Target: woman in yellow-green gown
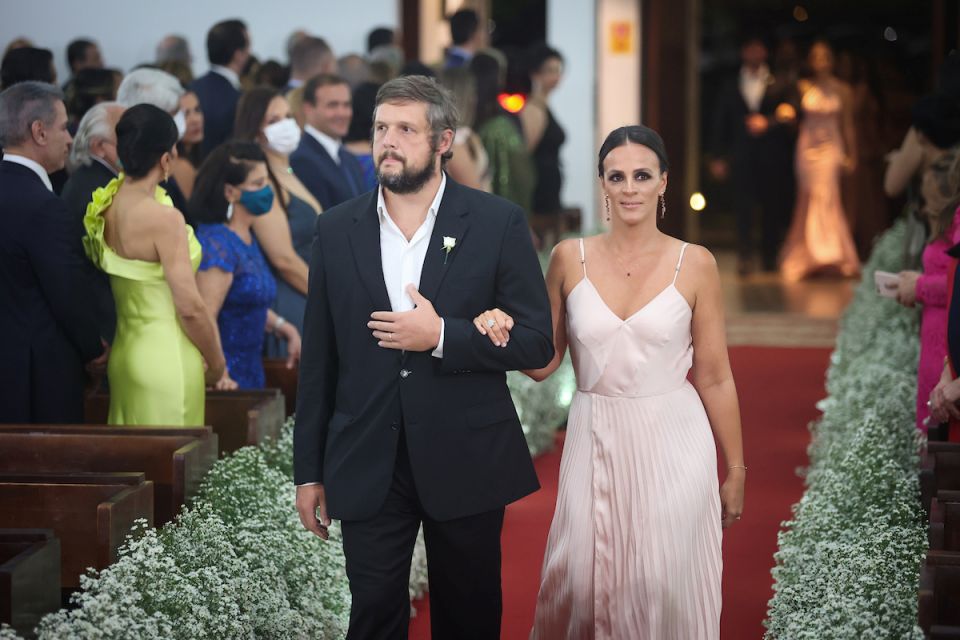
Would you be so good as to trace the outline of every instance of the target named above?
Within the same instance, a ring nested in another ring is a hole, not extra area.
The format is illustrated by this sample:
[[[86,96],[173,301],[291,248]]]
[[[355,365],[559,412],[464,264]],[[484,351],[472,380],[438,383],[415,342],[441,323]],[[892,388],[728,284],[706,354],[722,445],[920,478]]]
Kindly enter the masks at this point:
[[[167,178],[176,152],[177,128],[169,114],[151,105],[141,104],[127,110],[117,125],[117,152],[125,172],[94,193],[83,221],[86,229],[85,250],[95,265],[109,275],[117,313],[117,328],[108,363],[110,402],[108,423],[130,425],[203,425],[204,419],[205,386],[219,380],[225,365],[216,327],[201,298],[193,276],[201,260],[201,246],[159,183]]]

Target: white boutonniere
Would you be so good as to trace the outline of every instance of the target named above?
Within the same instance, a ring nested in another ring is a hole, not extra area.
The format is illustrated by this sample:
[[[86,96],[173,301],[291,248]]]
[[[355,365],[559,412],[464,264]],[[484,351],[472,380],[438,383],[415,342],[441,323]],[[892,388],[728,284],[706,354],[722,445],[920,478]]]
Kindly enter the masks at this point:
[[[456,238],[445,236],[443,238],[443,250],[445,251],[444,264],[446,264],[448,258],[451,251],[455,248],[456,244]]]

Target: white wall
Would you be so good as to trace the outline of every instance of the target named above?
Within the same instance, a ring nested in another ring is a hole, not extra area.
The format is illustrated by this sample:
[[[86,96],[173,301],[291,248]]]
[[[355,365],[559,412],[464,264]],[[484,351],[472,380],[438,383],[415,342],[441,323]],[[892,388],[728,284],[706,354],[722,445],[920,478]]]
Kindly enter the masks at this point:
[[[285,42],[290,32],[301,28],[327,39],[337,55],[365,51],[367,32],[378,26],[398,27],[399,0],[233,0],[228,3],[205,0],[160,0],[156,1],[90,0],[0,0],[0,53],[13,38],[24,36],[31,39],[39,46],[53,50],[61,83],[68,77],[65,55],[66,44],[78,37],[89,37],[99,42],[106,64],[126,71],[137,64],[154,60],[155,45],[163,36],[173,33],[183,35],[190,43],[194,58],[194,73],[200,75],[208,69],[205,47],[206,32],[214,23],[227,18],[239,18],[245,21],[250,31],[253,53],[262,60],[272,58],[286,63]]]
[[[596,163],[597,143],[595,139],[596,107],[596,0],[547,0],[547,42],[563,54],[565,61],[565,72],[562,82],[550,99],[551,109],[566,133],[566,141],[561,150],[564,175],[564,183],[561,201],[564,205],[580,207],[583,211],[583,226],[586,231],[593,229],[596,219],[597,205],[596,190],[597,186]]]

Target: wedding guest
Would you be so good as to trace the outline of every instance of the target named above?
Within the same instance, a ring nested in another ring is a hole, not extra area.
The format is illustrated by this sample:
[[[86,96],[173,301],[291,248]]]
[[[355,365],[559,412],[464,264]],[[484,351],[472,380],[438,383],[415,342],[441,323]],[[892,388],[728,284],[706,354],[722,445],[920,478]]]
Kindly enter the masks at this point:
[[[368,191],[377,187],[376,169],[372,155],[370,136],[373,126],[373,114],[376,96],[379,86],[370,82],[364,82],[352,91],[352,102],[353,110],[349,128],[343,142],[345,147],[359,162],[362,172],[362,191]]]
[[[222,376],[225,364],[215,324],[197,288],[195,273],[201,258],[201,248],[181,213],[174,208],[160,185],[171,170],[179,130],[170,115],[152,104],[138,104],[126,110],[116,127],[118,155],[125,172],[96,193],[83,221],[88,235],[84,242],[89,259],[110,276],[117,311],[117,327],[107,374],[111,390],[108,423],[131,425],[204,425],[205,384],[215,384]]]
[[[395,44],[395,34],[393,29],[386,27],[378,27],[371,30],[367,36],[367,46],[366,50],[368,55],[381,46],[391,46]]]
[[[197,95],[191,91],[187,91],[180,98],[180,111],[183,115],[186,129],[177,145],[178,154],[174,161],[171,173],[187,200],[191,197],[197,173],[197,169],[200,163],[201,149],[204,132],[204,117]]]
[[[70,42],[66,50],[66,55],[71,74],[75,75],[80,71],[84,69],[99,69],[104,67],[102,55],[99,47],[96,42],[88,39],[77,39]]]
[[[238,106],[235,132],[237,139],[255,142],[264,150],[271,187],[276,195],[274,205],[269,212],[257,218],[253,223],[253,231],[273,270],[277,281],[277,297],[271,308],[302,332],[309,259],[317,217],[322,210],[321,206],[298,178],[290,165],[290,154],[297,148],[301,134],[285,98],[278,91],[265,88],[256,88],[244,94]],[[287,357],[287,343],[268,335],[265,353],[271,357]]]
[[[491,188],[489,157],[479,136],[473,129],[477,103],[476,80],[468,68],[459,67],[443,70],[440,74],[440,81],[451,93],[459,115],[459,120],[455,135],[452,149],[453,155],[447,162],[445,169],[449,176],[459,183],[469,187],[489,192]]]
[[[66,103],[72,131],[76,132],[77,125],[90,108],[97,104],[116,100],[118,90],[123,78],[122,74],[114,69],[94,68],[79,70],[65,88]]]
[[[276,296],[276,283],[253,231],[253,223],[271,210],[274,199],[263,150],[254,142],[228,142],[214,150],[203,163],[198,173],[195,192],[190,202],[191,219],[199,222],[197,236],[203,248],[203,257],[197,277],[199,289],[211,313],[217,320],[227,367],[216,388],[264,388],[265,382],[262,355],[265,331],[287,342],[287,366],[293,368],[300,356],[300,334],[294,326],[269,308]]]
[[[194,60],[187,39],[180,35],[171,34],[166,36],[157,44],[155,58],[156,64],[160,65],[170,62],[179,62],[190,66]]]
[[[939,381],[931,393],[926,405],[929,409],[931,420],[936,424],[947,424],[947,439],[952,442],[960,442],[960,372],[960,318],[960,278],[957,273],[960,268],[960,245],[956,245],[947,252],[952,259],[947,271],[946,336],[947,341],[946,350],[947,356],[944,361]]]
[[[325,210],[361,194],[363,185],[362,169],[357,159],[343,147],[343,138],[348,132],[352,115],[352,100],[349,86],[340,76],[321,74],[310,79],[304,87],[303,97],[304,133],[297,148],[290,157],[291,166],[299,178]]]
[[[19,47],[10,50],[5,54],[0,65],[0,90],[8,88],[20,82],[33,81],[56,84],[57,77],[51,50],[31,47]]]
[[[444,68],[450,68],[467,66],[473,57],[483,45],[484,41],[478,14],[472,9],[460,9],[451,16],[449,20],[452,45],[447,50],[445,57]]]
[[[62,92],[52,84],[26,81],[0,92],[0,145],[4,152],[0,168],[0,217],[4,222],[4,233],[0,234],[0,298],[6,302],[0,317],[0,331],[5,338],[0,347],[0,423],[79,423],[83,421],[84,367],[102,370],[108,357],[99,332],[95,311],[89,302],[90,296],[77,228],[62,200],[53,193],[48,174],[62,169],[71,143]]]
[[[286,86],[289,79],[289,70],[277,61],[271,59],[263,63],[258,69],[254,78],[253,86],[266,86],[280,89]]]
[[[332,50],[327,41],[319,37],[305,35],[297,39],[291,50],[290,61],[290,78],[284,89],[284,93],[303,86],[310,78],[322,73],[336,73],[337,67],[337,61]]]
[[[190,87],[198,96],[204,116],[204,132],[202,151],[204,155],[231,136],[233,129],[237,104],[241,93],[241,76],[249,60],[251,43],[246,25],[241,20],[227,20],[215,24],[208,32],[206,42],[210,71],[196,80]]]

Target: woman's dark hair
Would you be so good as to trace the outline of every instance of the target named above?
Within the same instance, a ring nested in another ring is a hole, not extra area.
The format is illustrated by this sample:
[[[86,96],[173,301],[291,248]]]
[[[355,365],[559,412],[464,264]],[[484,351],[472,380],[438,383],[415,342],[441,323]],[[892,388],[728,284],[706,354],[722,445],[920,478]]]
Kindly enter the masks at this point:
[[[283,95],[277,88],[265,86],[258,86],[245,92],[239,100],[235,117],[234,136],[235,140],[251,142],[259,145],[259,138],[262,132],[262,125],[271,101]],[[280,184],[269,163],[267,163],[268,175],[282,209],[288,214],[288,196]]]
[[[215,148],[207,157],[199,168],[191,197],[188,204],[189,220],[191,224],[204,223],[210,224],[225,223],[228,204],[224,194],[225,185],[237,186],[244,183],[257,163],[266,163],[266,156],[258,144],[249,141],[231,140]]]
[[[373,126],[373,118],[376,102],[376,97],[379,85],[370,82],[366,82],[357,86],[352,93],[353,112],[349,128],[344,140],[346,142],[366,141],[370,143]]]
[[[557,59],[563,64],[564,58],[560,52],[545,43],[541,42],[533,45],[526,51],[526,61],[528,73],[533,74],[539,72],[545,63],[551,59]]]
[[[941,93],[925,95],[915,103],[912,112],[912,123],[915,129],[921,133],[934,145],[940,149],[947,149],[960,142],[960,103],[955,97]]]
[[[661,173],[667,172],[669,167],[667,154],[663,140],[657,132],[643,125],[632,125],[618,128],[609,133],[600,149],[598,156],[598,175],[603,178],[605,157],[614,149],[630,143],[644,146],[652,150],[658,158]]]
[[[255,85],[263,85],[281,89],[286,85],[289,79],[290,73],[288,68],[281,65],[278,61],[270,59],[262,63],[258,69],[254,77],[254,81]]]
[[[481,53],[476,55],[471,59],[469,67],[476,79],[476,88],[477,102],[475,116],[475,128],[479,129],[484,123],[496,116],[506,113],[500,105],[498,97],[502,90],[502,73],[499,62],[492,56]]]
[[[8,51],[0,63],[0,89],[5,89],[20,82],[29,81],[38,81],[53,84],[55,79],[55,71],[53,65],[53,55],[50,50],[31,47],[22,47]]]
[[[179,137],[177,126],[170,115],[154,105],[143,103],[129,108],[124,113],[116,126],[117,144],[117,152],[125,174],[132,178],[143,178],[155,167],[163,155],[171,151],[177,142]]]
[[[74,119],[79,121],[87,111],[99,102],[115,100],[119,83],[117,70],[105,68],[87,68],[77,72],[69,83],[65,91],[67,112]]]

